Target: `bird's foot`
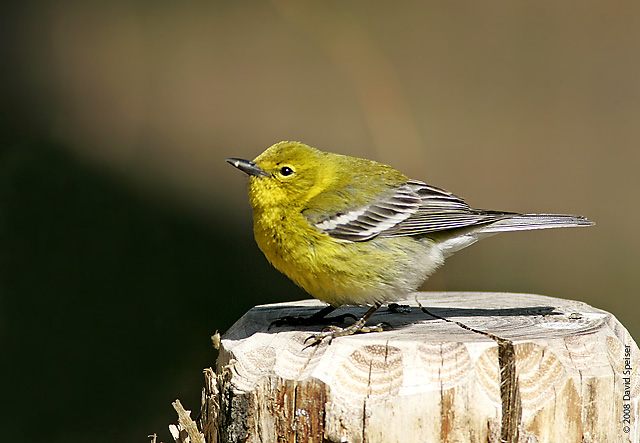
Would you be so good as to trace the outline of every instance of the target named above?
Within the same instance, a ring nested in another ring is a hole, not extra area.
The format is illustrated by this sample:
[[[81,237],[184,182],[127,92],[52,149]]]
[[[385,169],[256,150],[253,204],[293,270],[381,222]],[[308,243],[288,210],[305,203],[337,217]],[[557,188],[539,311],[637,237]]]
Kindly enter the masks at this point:
[[[328,338],[330,343],[334,338],[352,335],[358,333],[382,332],[384,323],[380,323],[373,326],[367,326],[359,320],[355,323],[347,327],[329,326],[325,328],[318,334],[311,335],[305,340],[306,348],[315,346],[321,343],[324,339]]]
[[[411,306],[407,305],[403,305],[395,303],[389,303],[387,307],[388,311],[392,313],[407,314],[411,312]]]

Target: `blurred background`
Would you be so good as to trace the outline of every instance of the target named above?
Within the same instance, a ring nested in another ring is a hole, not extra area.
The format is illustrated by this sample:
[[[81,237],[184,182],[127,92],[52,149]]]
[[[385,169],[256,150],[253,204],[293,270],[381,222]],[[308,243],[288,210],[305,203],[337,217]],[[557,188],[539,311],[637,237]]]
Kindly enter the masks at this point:
[[[464,197],[474,207],[512,211],[576,213],[598,222],[595,228],[502,234],[456,254],[422,289],[531,292],[583,301],[616,314],[636,339],[640,338],[638,248],[640,128],[640,3],[584,1],[398,2],[274,0],[269,2],[106,0],[15,0],[3,3],[0,24],[0,323],[3,432],[22,442],[144,442],[152,432],[168,443],[167,425],[176,421],[170,402],[179,397],[187,409],[200,410],[201,369],[215,364],[209,336],[217,330],[224,331],[253,305],[308,297],[269,265],[253,242],[245,176],[224,162],[225,157],[253,158],[279,140],[299,140],[321,149],[378,160]]]

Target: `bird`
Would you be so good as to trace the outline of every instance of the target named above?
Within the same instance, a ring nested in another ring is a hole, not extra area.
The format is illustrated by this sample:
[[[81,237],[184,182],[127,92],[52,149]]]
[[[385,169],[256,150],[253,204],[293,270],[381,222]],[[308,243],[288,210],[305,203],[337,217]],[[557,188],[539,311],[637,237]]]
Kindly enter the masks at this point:
[[[445,190],[408,177],[390,166],[371,160],[322,151],[297,141],[282,141],[271,146],[253,160],[228,157],[226,161],[249,176],[248,192],[253,214],[253,227],[256,243],[272,265],[312,296],[329,305],[305,320],[288,317],[280,323],[305,324],[320,321],[337,308],[356,305],[369,307],[368,311],[354,323],[345,327],[333,325],[310,337],[312,344],[362,332],[382,331],[382,324],[370,327],[365,324],[380,306],[400,300],[415,290],[444,263],[445,258],[485,237],[501,232],[556,228],[593,226],[593,222],[583,216],[554,214],[525,214],[513,212],[473,209],[461,198]]]

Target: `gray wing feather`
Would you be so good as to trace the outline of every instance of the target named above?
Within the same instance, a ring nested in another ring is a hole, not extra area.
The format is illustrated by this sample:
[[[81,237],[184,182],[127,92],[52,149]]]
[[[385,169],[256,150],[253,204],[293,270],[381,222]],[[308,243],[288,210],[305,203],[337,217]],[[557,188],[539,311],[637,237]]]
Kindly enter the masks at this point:
[[[379,236],[418,236],[473,227],[476,234],[489,234],[506,231],[539,229],[593,225],[592,222],[581,216],[544,214],[521,214],[509,212],[489,211],[473,209],[466,204],[464,200],[447,191],[431,186],[419,181],[411,180],[382,197],[368,206],[362,207],[343,213],[335,214],[313,225],[319,230],[337,239],[352,241],[363,241]]]
[[[421,198],[413,190],[411,185],[408,183],[397,188],[368,206],[355,209],[347,212],[336,214],[320,222],[313,224],[317,229],[335,238],[344,240],[357,241],[367,240],[376,236],[383,232],[396,226],[409,218],[418,211],[421,205]]]

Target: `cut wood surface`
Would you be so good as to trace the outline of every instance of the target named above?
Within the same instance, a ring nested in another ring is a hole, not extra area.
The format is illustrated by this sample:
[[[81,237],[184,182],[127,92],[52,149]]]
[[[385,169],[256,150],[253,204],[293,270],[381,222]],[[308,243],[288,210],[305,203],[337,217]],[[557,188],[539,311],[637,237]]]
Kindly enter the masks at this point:
[[[250,310],[222,337],[216,372],[208,371],[200,424],[208,441],[257,442],[519,442],[603,443],[608,442],[639,442],[638,401],[640,390],[640,351],[624,327],[611,314],[576,301],[529,294],[444,292],[440,293],[420,293],[400,303],[409,307],[396,309],[381,308],[368,323],[386,323],[386,331],[338,338],[314,347],[305,347],[305,340],[323,327],[269,327],[272,322],[284,316],[309,316],[325,305],[313,300],[258,306]],[[367,308],[343,308],[335,314],[349,312],[359,317]]]

